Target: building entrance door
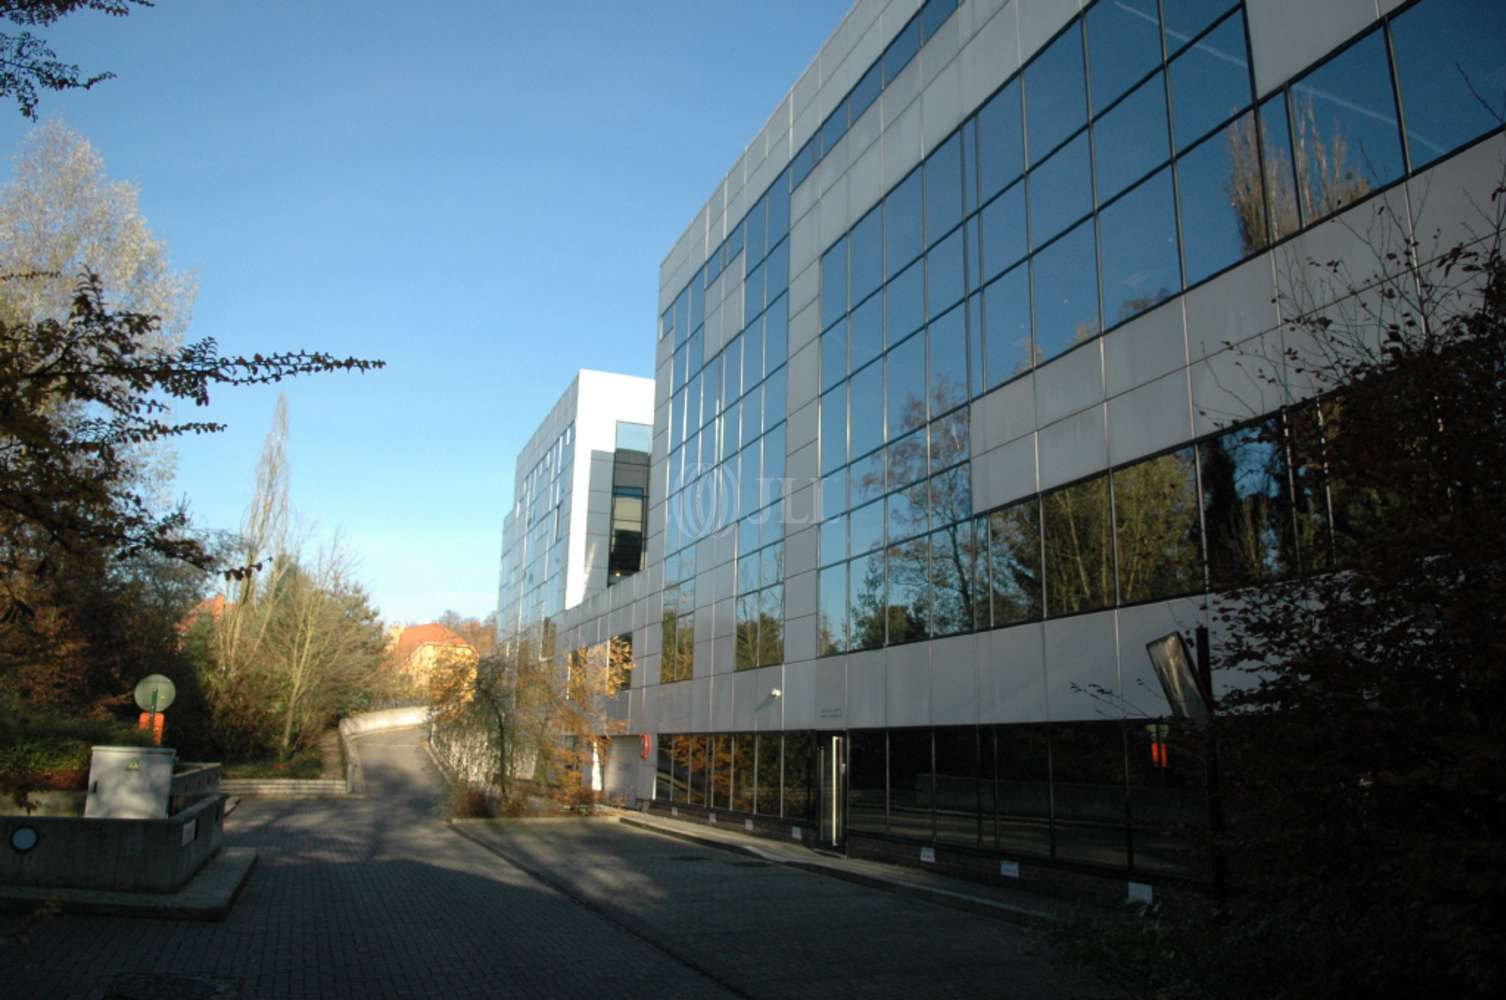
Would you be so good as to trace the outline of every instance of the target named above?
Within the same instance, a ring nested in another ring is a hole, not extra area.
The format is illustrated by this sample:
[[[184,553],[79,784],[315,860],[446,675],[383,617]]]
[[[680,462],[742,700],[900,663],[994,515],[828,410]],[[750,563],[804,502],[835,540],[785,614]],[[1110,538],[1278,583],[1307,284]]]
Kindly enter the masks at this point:
[[[847,778],[846,739],[843,734],[823,734],[819,744],[819,845],[826,848],[841,850],[845,848],[845,824]]]

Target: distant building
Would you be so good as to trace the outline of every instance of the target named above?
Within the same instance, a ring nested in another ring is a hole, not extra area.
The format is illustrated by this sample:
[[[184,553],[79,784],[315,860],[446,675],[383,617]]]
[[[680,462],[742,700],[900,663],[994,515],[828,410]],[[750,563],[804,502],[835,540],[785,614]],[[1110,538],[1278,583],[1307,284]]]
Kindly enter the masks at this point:
[[[448,656],[473,665],[480,657],[472,644],[446,626],[435,622],[401,628],[392,638],[388,653],[389,661],[395,672],[421,687],[426,686],[433,671],[442,658]]]

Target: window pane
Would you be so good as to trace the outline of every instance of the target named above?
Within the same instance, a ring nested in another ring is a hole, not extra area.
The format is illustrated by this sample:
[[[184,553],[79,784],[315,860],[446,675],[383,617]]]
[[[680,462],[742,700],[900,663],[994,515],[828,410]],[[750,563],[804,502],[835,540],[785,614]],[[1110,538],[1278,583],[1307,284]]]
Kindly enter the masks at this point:
[[[1142,871],[1163,872],[1189,877],[1206,876],[1204,859],[1206,854],[1207,790],[1202,736],[1188,727],[1163,722],[1131,724],[1126,732],[1128,744],[1130,818],[1135,868]]]
[[[736,629],[735,658],[734,667],[738,670],[751,668],[757,666],[758,626],[758,600],[757,593],[738,596],[735,603]]]
[[[1224,590],[1281,577],[1297,569],[1295,553],[1291,551],[1287,464],[1278,421],[1272,420],[1230,431],[1200,444],[1204,515],[1206,523],[1210,584],[1213,590]]]
[[[851,554],[856,556],[880,549],[884,546],[884,501],[880,498],[852,511],[851,518]]]
[[[857,650],[880,648],[884,643],[884,609],[886,601],[883,554],[878,552],[871,555],[853,559],[849,566],[850,649]]]
[[[1124,321],[1169,298],[1181,289],[1171,175],[1169,168],[1149,179],[1104,210],[1100,218],[1101,252],[1103,283],[1103,310],[1106,321],[1111,324]]]
[[[654,798],[661,801],[671,801],[673,796],[673,763],[674,757],[673,748],[674,736],[659,735],[657,742],[656,771]]]
[[[926,402],[925,339],[919,336],[913,336],[890,351],[886,358],[889,439],[893,440],[908,430],[923,426],[927,420]]]
[[[674,801],[684,803],[690,800],[690,786],[691,736],[680,735],[673,737],[672,751],[673,755],[673,767]]]
[[[1052,617],[1100,609],[1114,603],[1114,574],[1108,476],[1100,477],[1046,494],[1043,498],[1046,610]]]
[[[1300,229],[1300,216],[1285,92],[1279,92],[1260,105],[1258,126],[1264,165],[1264,183],[1270,243],[1283,238]]]
[[[756,736],[757,772],[757,787],[755,801],[755,811],[760,814],[776,816],[780,814],[781,783],[780,779],[782,734],[777,733],[761,733]]]
[[[848,324],[850,344],[850,369],[856,370],[881,354],[883,349],[883,295],[874,295],[869,298],[852,313]]]
[[[1038,248],[1093,209],[1088,134],[1084,132],[1031,172],[1027,180],[1029,190],[1031,243],[1033,248]]]
[[[1119,593],[1120,601],[1126,603],[1184,595],[1203,589],[1202,548],[1194,451],[1188,448],[1113,471],[1113,488]]]
[[[955,133],[927,158],[924,168],[926,192],[926,210],[925,214],[926,244],[931,245],[961,221],[963,212],[962,202],[960,133]]]
[[[965,310],[959,306],[933,322],[928,329],[930,390],[930,405],[933,413],[944,413],[968,401],[967,350]]]
[[[1039,501],[1034,497],[989,515],[989,546],[992,622],[995,627],[1039,619],[1042,615],[1042,585]]]
[[[840,240],[823,255],[821,263],[821,326],[823,331],[845,316],[847,308],[847,242],[845,238]]]
[[[890,490],[924,480],[928,474],[926,429],[922,428],[904,437],[891,441],[887,450],[888,486]]]
[[[1159,73],[1139,87],[1094,125],[1098,202],[1103,204],[1168,159],[1170,150],[1163,77]]]
[[[847,386],[842,385],[822,396],[820,413],[821,429],[821,473],[827,474],[847,463]]]
[[[970,474],[970,463],[964,462],[937,472],[930,477],[929,490],[926,501],[931,527],[936,528],[968,519],[972,516],[972,504]]]
[[[884,294],[887,308],[886,343],[891,345],[896,344],[921,326],[924,320],[924,261],[917,261],[888,283]]]
[[[764,496],[766,500],[772,500],[777,496],[786,470],[786,441],[785,426],[781,425],[766,433],[764,440],[763,457]],[[783,381],[777,374],[774,380]]]
[[[1099,113],[1161,62],[1161,41],[1159,35],[1159,14],[1155,0],[1110,0],[1093,5],[1086,17],[1087,41],[1094,113]]]
[[[888,85],[917,53],[920,45],[920,19],[916,17],[911,19],[890,44],[882,56],[883,79],[884,85]]]
[[[842,652],[847,649],[847,563],[839,563],[820,570],[818,584],[819,591],[818,656]],[[823,546],[827,526],[823,526]]]
[[[723,352],[726,383],[726,398],[734,401],[742,395],[742,365],[743,339],[740,335],[733,338]]]
[[[847,323],[838,323],[820,336],[820,384],[823,392],[845,379],[847,374],[848,328]]]
[[[988,281],[1024,257],[1028,251],[1027,230],[1025,208],[1025,185],[1019,183],[984,207],[981,216],[983,279]]]
[[[952,843],[973,847],[978,846],[979,831],[978,746],[978,731],[976,726],[954,726],[935,729],[935,777],[934,781],[936,836],[937,843]]]
[[[1166,50],[1169,55],[1175,53],[1232,7],[1238,0],[1164,0]]]
[[[822,478],[820,489],[820,515],[827,518],[833,518],[841,515],[848,510],[847,487],[847,470],[843,469]]]
[[[1010,82],[978,112],[980,199],[987,200],[1019,176],[1023,169],[1023,147],[1019,82],[1015,80]]]
[[[1029,157],[1032,164],[1038,162],[1085,121],[1086,99],[1081,32],[1079,22],[1075,22],[1024,69],[1025,99]]]
[[[749,212],[745,219],[745,248],[747,255],[747,266],[751,268],[761,262],[767,249],[765,239],[766,229],[767,199],[761,199]]]
[[[1029,369],[1031,362],[1029,266],[1023,264],[991,284],[984,290],[984,317],[988,388],[993,388]]]
[[[851,467],[852,506],[857,506],[869,500],[881,497],[886,490],[886,452],[881,448],[855,461]]]
[[[885,200],[886,274],[891,277],[922,252],[922,172],[917,169],[891,191]]]
[[[922,12],[925,32],[924,37],[927,41],[934,37],[940,27],[957,7],[959,0],[927,0]]]
[[[849,102],[845,101],[828,117],[821,130],[821,143],[823,155],[830,153],[846,132],[848,127]]]
[[[755,792],[757,785],[757,776],[755,772],[755,738],[752,733],[734,734],[732,744],[733,792],[731,808],[735,811],[749,813],[754,811]]]
[[[816,163],[818,152],[819,136],[813,136],[795,155],[791,162],[791,179],[793,184],[798,187],[809,175]]]
[[[1506,7],[1497,0],[1424,0],[1392,21],[1392,41],[1413,169],[1417,169],[1501,124],[1475,97],[1476,92],[1500,111],[1502,96],[1506,91],[1506,51],[1499,43],[1506,35]],[[1493,38],[1498,40],[1493,44],[1482,41]]]
[[[784,734],[783,801],[783,814],[785,818],[807,820],[813,817],[818,805],[816,790],[816,742],[814,734],[809,732],[796,732]]]
[[[862,301],[880,286],[883,280],[883,219],[881,210],[875,207],[853,229],[849,238],[851,250],[851,300],[854,304]]]
[[[927,536],[921,536],[902,543],[890,545],[886,551],[888,570],[887,640],[893,644],[927,638],[930,613],[929,578],[929,548]],[[892,513],[894,495],[890,499]]]
[[[970,422],[969,411],[966,407],[956,409],[931,424],[930,456],[932,469],[946,469],[966,460],[970,453]],[[968,514],[972,513],[970,500],[966,505]],[[967,515],[958,514],[954,519]]]
[[[850,455],[860,457],[882,444],[884,439],[884,363],[878,362],[869,365],[854,375],[851,380]]]
[[[890,812],[888,832],[892,835],[928,842],[932,841],[932,780],[934,771],[932,754],[931,731],[927,729],[896,729],[889,732],[890,754],[889,764]]]
[[[788,298],[782,295],[772,302],[765,314],[764,333],[765,368],[770,374],[786,362],[788,355],[787,335],[788,331]],[[780,410],[776,419],[783,419],[783,411]]]
[[[704,806],[708,804],[707,796],[709,780],[711,746],[707,736],[697,735],[688,737],[689,794],[687,799],[690,804]]]
[[[845,514],[826,519],[819,527],[819,565],[826,566],[846,560],[847,554],[847,520]]]
[[[1041,727],[997,726],[994,730],[994,782],[983,782],[984,812],[994,814],[998,850],[1007,854],[1050,856],[1050,778],[1047,730]],[[985,745],[984,761],[989,761]]]
[[[1097,272],[1092,220],[1081,225],[1035,257],[1031,263],[1035,292],[1034,357],[1039,364],[1100,333],[1098,305]]]
[[[852,120],[855,124],[861,116],[878,98],[882,89],[881,66],[875,62],[854,87],[851,97],[851,110]]]
[[[884,730],[851,732],[849,736],[849,752],[847,817],[849,830],[854,833],[884,833],[886,808],[887,734]]]
[[[1051,748],[1052,754],[1053,822],[1057,859],[1123,868],[1127,862],[1126,784],[1123,735],[1118,722],[1094,722],[1052,727]]]
[[[766,195],[768,202],[767,241],[771,254],[778,244],[788,236],[790,204],[788,176],[788,172],[782,174],[770,187]]]
[[[780,368],[771,373],[763,384],[763,411],[767,428],[772,429],[786,418],[787,381],[788,377],[786,368]]]
[[[1196,283],[1267,245],[1259,167],[1254,140],[1254,117],[1247,114],[1179,159],[1177,167],[1180,190],[1188,285]]]
[[[926,258],[927,306],[926,315],[931,318],[960,301],[965,296],[964,245],[962,229],[955,229],[951,235],[931,249]]]
[[[972,520],[967,520],[931,533],[930,541],[930,567],[931,609],[930,636],[939,637],[963,633],[971,630],[974,616],[974,597],[970,572],[973,568],[976,554],[972,531]]]
[[[731,809],[732,787],[732,737],[724,734],[711,737],[711,764],[709,788],[710,794],[709,804],[712,808],[723,809]]]
[[[1336,58],[1328,62],[1291,88],[1290,105],[1295,141],[1295,164],[1304,221],[1309,222],[1355,201],[1400,176],[1402,169],[1401,149],[1383,35],[1376,30]]]
[[[1251,103],[1250,82],[1242,14],[1235,14],[1171,63],[1170,70],[1174,132],[1178,151],[1186,148],[1215,126]]]

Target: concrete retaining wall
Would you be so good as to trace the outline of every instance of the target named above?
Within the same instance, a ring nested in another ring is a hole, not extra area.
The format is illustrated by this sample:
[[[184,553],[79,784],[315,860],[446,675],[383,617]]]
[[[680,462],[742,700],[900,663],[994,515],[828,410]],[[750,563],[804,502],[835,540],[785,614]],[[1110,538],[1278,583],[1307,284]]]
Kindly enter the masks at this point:
[[[338,731],[345,762],[345,789],[352,794],[364,794],[365,787],[358,754],[352,742],[354,738],[366,733],[386,730],[430,726],[430,710],[425,706],[410,706],[357,714],[340,720]]]
[[[341,779],[229,779],[220,781],[220,790],[228,795],[281,798],[320,798],[346,795],[348,790],[346,781]]]

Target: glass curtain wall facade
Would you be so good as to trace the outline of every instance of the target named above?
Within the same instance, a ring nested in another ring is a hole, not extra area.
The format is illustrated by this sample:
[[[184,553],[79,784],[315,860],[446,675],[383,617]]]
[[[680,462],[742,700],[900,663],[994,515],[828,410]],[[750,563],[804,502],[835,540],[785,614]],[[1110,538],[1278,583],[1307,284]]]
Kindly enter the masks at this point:
[[[847,734],[847,833],[1155,875],[1201,876],[1188,844],[1201,820],[1202,754],[1155,710],[1138,719],[1046,708],[1045,689],[1066,690],[1083,633],[1110,632],[1108,677],[1147,677],[1142,639],[1115,646],[1136,609],[1204,608],[1214,595],[1344,566],[1374,530],[1365,501],[1325,475],[1323,447],[1339,430],[1337,402],[1284,391],[1254,410],[1211,415],[1190,343],[1218,344],[1218,332],[1180,324],[1271,302],[1272,293],[1234,284],[1242,265],[1336,228],[1335,216],[1386,197],[1502,131],[1476,95],[1506,92],[1506,55],[1477,39],[1506,37],[1506,6],[1491,0],[1430,0],[1379,4],[1379,16],[1272,83],[1270,14],[1235,0],[1101,0],[1071,15],[877,196],[829,227],[825,199],[857,197],[831,164],[858,160],[849,145],[884,106],[883,143],[920,144],[888,115],[889,95],[916,86],[911,61],[954,52],[976,0],[931,0],[887,37],[881,50],[821,119],[766,189],[741,193],[749,206],[662,297],[660,407],[662,517],[663,593],[658,676],[642,678],[663,707],[677,686],[710,681],[709,709],[659,710],[651,795],[660,801],[791,820],[811,820],[818,732]],[[1180,429],[1124,458],[1077,427],[1114,437],[1112,398],[1154,348],[1133,339],[1172,311],[1182,358],[1154,372],[1182,408]],[[1029,649],[1046,681],[1016,678],[1014,662],[982,653],[975,688],[973,704],[936,695],[957,639],[990,636],[988,650]],[[739,725],[693,726],[692,717],[716,718],[718,675],[759,670],[759,684]],[[698,661],[721,635],[696,632],[699,587],[730,605],[731,663]],[[887,720],[867,723],[856,685],[877,674]],[[791,709],[792,676],[818,700],[828,677],[838,708]],[[1171,302],[1239,287],[1201,313]],[[707,541],[731,552],[730,581],[720,583]],[[816,252],[800,251],[801,220],[815,216]],[[997,455],[1025,443],[1002,488]],[[785,703],[770,716],[768,686],[784,687]],[[903,698],[927,699],[923,711],[895,710]]]

